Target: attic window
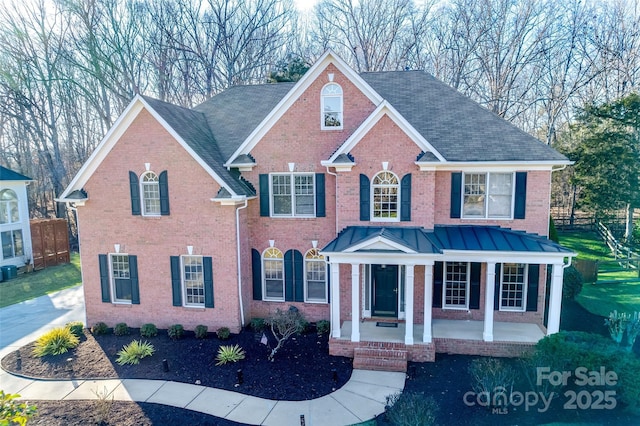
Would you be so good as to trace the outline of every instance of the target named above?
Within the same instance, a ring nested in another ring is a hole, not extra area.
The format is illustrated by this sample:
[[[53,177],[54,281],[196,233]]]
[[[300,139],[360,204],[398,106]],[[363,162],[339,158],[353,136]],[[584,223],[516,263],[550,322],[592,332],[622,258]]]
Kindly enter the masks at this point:
[[[321,128],[327,130],[335,129],[338,130],[343,128],[343,92],[341,86],[335,83],[329,83],[322,88],[322,106],[322,117]]]

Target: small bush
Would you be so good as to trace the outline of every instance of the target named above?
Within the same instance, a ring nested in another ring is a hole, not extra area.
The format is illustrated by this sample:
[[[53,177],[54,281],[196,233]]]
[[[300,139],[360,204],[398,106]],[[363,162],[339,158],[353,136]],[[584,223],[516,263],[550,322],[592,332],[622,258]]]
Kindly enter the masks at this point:
[[[252,318],[250,322],[250,328],[255,332],[259,332],[263,331],[266,325],[265,320],[266,319],[260,318]]]
[[[288,310],[283,311],[278,308],[275,313],[270,316],[265,322],[269,325],[272,332],[278,343],[271,351],[267,358],[272,362],[276,354],[287,340],[293,335],[302,332],[307,321],[305,319],[298,309],[292,306]]]
[[[629,351],[633,351],[633,347],[637,338],[640,333],[640,312],[635,311],[632,315],[630,315],[626,325],[626,336],[627,348]]]
[[[21,396],[18,394],[8,394],[1,390],[0,391],[0,425],[12,425],[17,424],[23,426],[27,424],[28,420],[36,414],[37,409],[35,405],[28,405],[27,403],[15,400]]]
[[[98,322],[91,327],[91,333],[95,335],[104,335],[109,333],[109,329],[105,322]]]
[[[554,242],[559,243],[559,238],[558,233],[553,219],[550,215],[549,220],[549,239]]]
[[[148,324],[143,324],[140,329],[140,333],[142,337],[147,337],[147,338],[156,336],[158,333],[157,327],[154,324],[150,323],[146,323]]]
[[[425,397],[423,393],[404,392],[387,396],[386,403],[386,418],[391,424],[399,426],[432,425],[436,423],[436,414],[438,410],[437,402],[431,397]]]
[[[174,324],[169,327],[167,331],[169,337],[173,340],[177,340],[181,339],[184,334],[184,327],[180,324]]]
[[[40,357],[47,355],[58,355],[66,352],[70,349],[77,347],[79,343],[79,338],[71,332],[70,328],[64,327],[58,327],[46,333],[37,339],[35,348],[33,352],[35,356]]]
[[[469,372],[472,378],[472,389],[479,395],[485,395],[490,400],[486,401],[488,407],[506,407],[512,390],[516,375],[513,369],[507,365],[501,360],[494,358],[480,358],[472,361],[469,367]]]
[[[237,345],[221,346],[219,347],[217,355],[215,359],[219,362],[216,363],[217,366],[222,365],[229,363],[234,363],[240,360],[245,358],[245,352],[240,346],[236,344]]]
[[[132,365],[139,364],[140,360],[145,357],[153,355],[155,351],[154,347],[148,342],[142,342],[138,340],[134,340],[129,344],[122,347],[124,348],[117,353],[118,357],[116,361],[119,365],[123,365],[127,364]]]
[[[121,336],[128,335],[130,334],[130,330],[126,323],[122,322],[124,323],[119,323],[115,325],[114,330],[114,334],[117,336]]]
[[[628,315],[624,313],[619,313],[615,310],[610,312],[609,317],[605,320],[605,324],[608,328],[611,337],[616,343],[620,344],[622,340],[627,323],[629,319]]]
[[[198,339],[205,339],[208,335],[208,327],[205,325],[197,325],[194,330],[195,337]]]
[[[96,396],[95,409],[95,423],[101,425],[107,423],[109,419],[109,415],[114,401],[114,396],[113,394],[109,397],[110,392],[108,390],[106,386],[105,386],[102,392],[97,389],[90,391]]]
[[[320,334],[325,334],[329,332],[330,330],[330,321],[326,320],[319,320],[316,325],[317,333]]]
[[[584,280],[581,273],[572,265],[564,269],[563,288],[562,290],[564,298],[573,300],[578,296],[582,289]]]
[[[217,329],[216,333],[217,337],[221,340],[227,340],[230,336],[230,329],[227,327],[221,327]]]
[[[73,321],[75,322],[70,322],[66,324],[65,323],[65,327],[69,328],[72,333],[77,337],[79,337],[83,336],[84,324],[80,321]]]

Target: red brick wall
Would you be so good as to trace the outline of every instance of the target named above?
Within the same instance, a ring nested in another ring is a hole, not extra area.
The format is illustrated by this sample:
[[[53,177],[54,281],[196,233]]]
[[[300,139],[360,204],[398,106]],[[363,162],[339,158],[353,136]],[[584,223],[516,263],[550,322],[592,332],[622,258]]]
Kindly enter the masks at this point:
[[[436,353],[442,353],[499,357],[520,357],[527,353],[531,352],[535,348],[535,343],[496,342],[487,342],[476,340],[450,339],[439,338],[433,338]]]

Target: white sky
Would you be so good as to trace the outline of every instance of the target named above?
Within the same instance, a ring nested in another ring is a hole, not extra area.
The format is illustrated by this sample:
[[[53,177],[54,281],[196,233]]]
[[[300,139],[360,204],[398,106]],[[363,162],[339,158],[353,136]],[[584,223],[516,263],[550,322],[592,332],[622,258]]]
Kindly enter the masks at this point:
[[[294,2],[297,8],[302,11],[307,11],[311,9],[315,4],[319,0],[294,0]]]

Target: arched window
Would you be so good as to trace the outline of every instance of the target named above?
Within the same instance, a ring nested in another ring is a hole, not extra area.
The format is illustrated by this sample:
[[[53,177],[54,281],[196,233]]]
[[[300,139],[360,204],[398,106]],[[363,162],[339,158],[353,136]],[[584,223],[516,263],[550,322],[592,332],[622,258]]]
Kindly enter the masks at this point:
[[[305,255],[305,302],[316,302],[327,303],[327,269],[324,256],[320,255],[318,249],[310,249]]]
[[[0,192],[0,224],[5,224],[16,223],[20,221],[20,216],[19,212],[18,199],[16,193],[12,190],[6,189],[1,191]]]
[[[372,181],[372,205],[373,209],[372,220],[389,221],[395,221],[399,220],[399,181],[397,177],[394,173],[387,171],[382,171],[375,176]]]
[[[270,247],[263,252],[263,269],[264,273],[263,280],[263,290],[264,300],[283,301],[285,300],[284,286],[284,258],[283,254],[278,248]]]
[[[335,83],[329,83],[322,88],[322,106],[321,104],[322,111],[322,129],[342,129],[343,125],[343,92],[341,87]]]
[[[141,195],[143,208],[142,211],[143,215],[148,216],[156,216],[160,215],[160,197],[159,178],[154,172],[148,171],[141,176]]]

